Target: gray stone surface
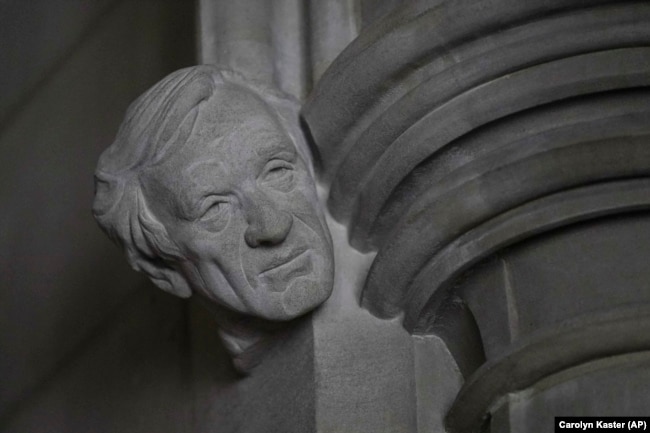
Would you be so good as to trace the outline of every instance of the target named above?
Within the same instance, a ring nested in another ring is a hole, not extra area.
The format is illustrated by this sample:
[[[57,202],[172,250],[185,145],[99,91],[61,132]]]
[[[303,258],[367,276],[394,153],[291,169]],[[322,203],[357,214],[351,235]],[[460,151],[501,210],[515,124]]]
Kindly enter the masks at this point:
[[[579,2],[517,3],[502,1],[479,5],[475,3],[421,1],[402,6],[372,26],[342,54],[323,77],[304,108],[304,114],[322,156],[324,179],[331,184],[328,203],[335,218],[350,224],[351,242],[362,249],[378,251],[369,273],[363,296],[364,305],[381,317],[396,317],[409,301],[406,326],[415,327],[426,298],[415,300],[432,276],[427,270],[439,251],[467,230],[527,201],[590,182],[646,175],[650,165],[643,154],[647,113],[641,95],[629,96],[634,91],[642,92],[650,77],[646,48],[635,48],[649,39],[643,17],[650,12],[645,5],[630,6],[604,1],[586,8]],[[437,53],[443,48],[452,52],[453,63]],[[490,139],[485,130],[511,131]],[[411,43],[405,46],[398,42],[406,35],[412,35]],[[527,125],[514,126],[518,118],[528,118]]]
[[[307,96],[315,83],[334,59],[357,35],[358,13],[355,0],[240,0],[235,2],[228,0],[201,0],[199,4],[200,62],[236,70],[250,79],[275,87],[301,100]]]
[[[445,342],[437,336],[433,335],[414,336],[415,382],[417,413],[417,433],[445,433],[444,416],[451,406],[463,382],[463,378]]]
[[[543,328],[556,326],[564,321],[586,313],[604,311],[626,305],[650,303],[650,293],[647,286],[647,258],[649,254],[650,222],[646,211],[631,214],[581,222],[527,241],[499,253],[498,260],[478,265],[476,270],[464,278],[458,293],[466,300],[482,330],[487,359],[492,359],[507,350],[507,346]],[[631,188],[627,185],[611,189],[620,197]],[[504,307],[509,310],[504,314],[494,315]],[[645,189],[642,194],[650,198],[650,189]],[[634,251],[635,255],[627,255],[627,251]],[[489,275],[498,276],[494,282]]]
[[[364,29],[374,23],[379,21],[397,8],[405,2],[402,0],[359,0],[360,16],[361,25]]]
[[[191,299],[189,330],[191,334],[191,368],[185,371],[192,397],[192,432],[216,433],[235,432],[256,432],[299,433],[316,431],[316,388],[314,358],[313,326],[310,317],[299,319],[276,333],[276,343],[264,356],[264,360],[247,375],[243,376],[233,368],[229,353],[224,348],[219,338],[219,328],[214,316],[203,306]]]
[[[252,177],[262,156],[255,150],[301,134],[292,104],[239,82],[224,90],[209,79],[189,86],[182,72],[167,81],[179,91],[153,91],[148,98],[165,113],[146,122],[147,113],[124,126],[120,138],[150,137],[111,155],[123,162],[161,157],[155,164],[99,172],[99,193],[134,198],[138,206],[96,206],[97,214],[132,218],[106,228],[116,239],[126,239],[131,264],[149,274],[160,287],[178,295],[200,294],[189,302],[145,290],[85,217],[66,217],[89,204],[91,160],[109,143],[127,101],[177,65],[175,36],[192,37],[169,19],[189,2],[126,1],[100,2],[82,11],[74,1],[50,6],[37,1],[31,15],[17,2],[4,2],[0,10],[43,27],[39,32],[21,32],[19,23],[3,27],[3,56],[13,60],[34,48],[36,53],[0,81],[8,96],[0,106],[6,155],[0,191],[9,207],[0,218],[0,270],[3,274],[0,369],[9,373],[1,391],[0,430],[32,431],[343,432],[477,432],[490,424],[493,432],[543,431],[554,415],[625,415],[647,407],[650,314],[647,269],[650,197],[648,138],[650,9],[645,2],[562,0],[523,2],[516,0],[308,0],[199,1],[199,48],[203,62],[216,63],[307,101],[302,112],[312,140],[318,180],[312,184],[306,148],[288,146],[295,158]],[[279,293],[288,292],[283,264],[266,275],[264,266],[299,244],[328,252],[330,227],[335,274],[322,279],[319,254],[287,272],[291,275],[314,271],[311,296],[290,297],[291,309]],[[198,192],[205,212],[193,219],[187,199],[207,184],[216,190]],[[175,152],[149,152],[169,143],[192,143]],[[37,41],[58,32],[53,22],[62,23],[61,38],[42,45]],[[209,96],[214,89],[227,103],[219,105]],[[292,112],[290,122],[283,122],[280,105]],[[214,126],[235,125],[225,136]]]
[[[101,156],[95,173],[96,189],[93,213],[101,227],[124,251],[131,266],[147,275],[159,288],[181,297],[188,297],[195,293],[213,308],[221,326],[220,333],[238,368],[248,370],[249,364],[256,362],[267,334],[279,325],[273,322],[290,320],[305,314],[325,301],[331,293],[334,271],[331,239],[316,191],[309,152],[298,124],[298,107],[293,101],[278,93],[253,85],[236,74],[208,66],[198,66],[174,72],[147,91],[131,105],[114,142]]]
[[[573,416],[625,416],[634,417],[647,413],[648,401],[648,390],[650,386],[650,369],[648,352],[640,352],[591,362],[547,378],[524,391],[511,394],[497,409],[491,423],[492,432],[526,432],[530,431],[553,432],[554,417],[566,413],[569,407]]]
[[[298,2],[285,1],[281,2],[271,1],[245,0],[236,2],[207,0],[199,1],[200,63],[213,64],[243,72],[249,79],[265,83],[269,86],[278,85],[278,70],[275,58],[276,54],[296,54],[304,51],[301,22],[302,8]],[[301,62],[289,61],[284,57],[285,68],[291,68],[295,70],[292,74],[291,85],[295,90],[294,96],[300,97],[304,87],[303,67]],[[284,30],[292,36],[289,40],[275,40],[275,19],[283,20]],[[274,12],[282,7],[293,2],[296,7],[286,7],[288,13],[281,17]],[[277,45],[285,41],[292,45],[285,49]],[[282,57],[278,56],[278,66]]]
[[[193,388],[195,393],[195,417],[197,431],[286,432],[414,432],[418,421],[415,393],[416,386],[428,399],[422,410],[441,426],[442,412],[429,413],[441,393],[449,405],[458,388],[456,371],[444,369],[450,356],[438,338],[420,343],[419,375],[424,379],[420,382],[415,372],[415,350],[411,336],[395,321],[381,321],[359,307],[358,298],[364,275],[360,270],[367,268],[369,257],[348,248],[335,248],[336,274],[332,296],[322,307],[275,334],[279,341],[265,354],[264,361],[243,378],[224,362],[228,356],[218,343],[215,318],[197,305],[192,311]],[[335,244],[344,245],[345,229],[329,219]],[[425,378],[449,372],[448,381],[433,385]],[[442,357],[443,370],[437,370],[425,356],[433,354]]]
[[[96,172],[97,188],[94,213],[101,226],[124,250],[132,266],[148,275],[162,289],[185,298],[194,293],[206,304],[214,321],[211,326],[205,316],[192,310],[193,360],[192,388],[197,401],[193,410],[200,427],[210,432],[214,422],[231,431],[322,431],[412,432],[417,426],[413,340],[397,321],[381,321],[359,307],[358,297],[370,259],[347,246],[345,228],[331,221],[336,235],[336,276],[331,240],[312,176],[309,153],[297,127],[297,111],[294,103],[267,90],[257,88],[236,75],[206,65],[175,72],[133,103],[113,145],[102,155]],[[243,378],[229,369],[215,336],[219,335],[236,368],[250,374]],[[312,316],[301,317],[328,298],[334,286],[336,296]],[[249,412],[260,412],[260,416],[251,420]]]
[[[503,410],[492,410],[494,422],[500,425],[509,405],[535,408],[512,415],[522,423],[532,423],[542,415],[547,418],[562,405],[554,403],[542,410],[545,399],[534,397],[526,389],[546,375],[558,374],[573,378],[572,369],[588,361],[646,350],[649,343],[646,330],[650,292],[647,287],[647,238],[650,231],[648,213],[636,211],[632,213],[583,221],[528,240],[501,252],[456,281],[459,296],[470,308],[481,331],[487,364],[470,377],[453,408],[450,421],[459,432],[469,428],[459,426],[472,417],[467,409],[479,400],[485,399],[482,410],[475,407],[475,413],[484,411],[508,395],[514,396]],[[573,393],[567,390],[573,385],[557,385],[557,381],[551,380],[560,389],[547,391],[553,400],[564,400],[564,415],[598,415],[598,408],[602,408],[600,414],[629,413],[636,405],[622,402],[620,406],[586,389],[604,387],[602,378],[581,379]],[[617,198],[623,198],[634,191],[633,181],[620,185],[607,185]],[[609,201],[592,187],[583,197],[590,197],[601,211]],[[613,394],[632,381],[631,377],[611,380]],[[647,200],[650,195],[647,189],[642,189],[642,197]],[[501,427],[496,431],[518,431],[514,424],[511,430]],[[573,199],[570,203],[577,208],[581,201]],[[567,404],[573,398],[575,404]]]
[[[362,304],[377,317],[402,321],[407,330],[423,338],[435,333],[454,359],[463,386],[453,403],[453,386],[441,382],[449,393],[436,396],[438,408],[450,409],[445,422],[452,432],[479,432],[493,407],[509,393],[521,391],[521,407],[545,404],[522,391],[545,377],[609,355],[647,350],[647,248],[649,188],[648,111],[650,9],[643,3],[561,1],[529,2],[498,0],[484,2],[423,0],[398,4],[388,1],[362,2],[364,23],[359,37],[345,49],[319,81],[302,110],[321,157],[321,178],[328,193],[328,207],[335,219],[348,226],[350,243],[361,251],[376,252],[361,294]],[[564,406],[570,414],[590,405],[600,408],[597,395],[584,395],[581,402]],[[521,411],[510,432],[534,425],[535,413]],[[552,393],[558,401],[568,392],[559,390]]]
[[[650,344],[649,332],[650,328],[650,308],[646,302],[636,305],[614,308],[608,311],[580,315],[550,329],[543,329],[509,347],[499,359],[487,362],[467,379],[446,416],[446,425],[450,432],[481,431],[483,425],[488,421],[492,408],[503,398],[513,392],[523,390],[548,376],[590,361],[606,358],[610,356],[630,354],[647,350]],[[598,401],[598,395],[586,395],[581,396],[581,402]],[[568,406],[565,415],[574,414],[574,407]],[[580,406],[576,404],[576,414]]]
[[[307,53],[312,82],[309,91],[336,58],[358,34],[359,20],[358,2],[354,0],[307,0],[308,15],[306,24],[308,33],[309,49]]]
[[[398,321],[386,321],[378,319],[360,307],[359,296],[372,255],[364,255],[346,245],[347,229],[330,219],[330,225],[335,247],[336,273],[333,295],[320,309],[315,311],[313,320],[315,377],[316,383],[316,431],[326,433],[350,432],[372,433],[413,432],[417,427],[416,384],[419,378],[415,375],[415,352],[412,337],[403,329]],[[444,352],[443,348],[433,346],[431,352]]]

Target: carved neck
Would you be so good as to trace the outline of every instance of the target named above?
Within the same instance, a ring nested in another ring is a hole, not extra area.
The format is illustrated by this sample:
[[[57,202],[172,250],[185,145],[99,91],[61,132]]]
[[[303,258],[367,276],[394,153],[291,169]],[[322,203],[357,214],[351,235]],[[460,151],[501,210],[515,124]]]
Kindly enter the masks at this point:
[[[262,359],[265,353],[269,351],[274,345],[275,334],[280,330],[286,328],[287,322],[275,322],[244,315],[225,308],[197,294],[202,303],[212,314],[217,323],[219,330],[219,335],[225,348],[232,357],[234,367],[241,373],[248,374]]]

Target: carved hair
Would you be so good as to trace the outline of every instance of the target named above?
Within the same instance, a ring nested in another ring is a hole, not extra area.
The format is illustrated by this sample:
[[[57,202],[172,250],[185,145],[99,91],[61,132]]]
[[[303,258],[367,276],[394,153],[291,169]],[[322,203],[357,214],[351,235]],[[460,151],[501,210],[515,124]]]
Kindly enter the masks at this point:
[[[93,205],[93,215],[101,227],[113,241],[123,248],[131,266],[138,271],[143,271],[156,281],[152,271],[164,261],[168,263],[180,257],[179,251],[166,234],[165,228],[149,210],[140,185],[139,174],[145,169],[163,161],[171,149],[181,147],[190,137],[202,103],[218,96],[218,86],[235,85],[254,94],[270,106],[309,166],[309,152],[298,129],[298,103],[274,91],[246,81],[235,72],[220,70],[213,66],[202,65],[179,70],[167,76],[132,103],[129,107],[114,142],[100,157],[95,175],[95,197]],[[154,281],[164,289],[180,294],[170,286],[170,282]]]

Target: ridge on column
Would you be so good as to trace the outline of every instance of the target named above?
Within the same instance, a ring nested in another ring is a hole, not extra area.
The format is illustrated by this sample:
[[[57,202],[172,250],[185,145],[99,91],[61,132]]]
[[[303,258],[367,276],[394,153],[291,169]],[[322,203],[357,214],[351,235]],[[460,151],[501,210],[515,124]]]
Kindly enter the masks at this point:
[[[648,132],[648,96],[644,89],[650,84],[650,5],[644,2],[578,1],[519,2],[514,0],[466,1],[419,0],[407,4],[367,28],[334,62],[311,94],[302,112],[321,157],[321,175],[329,188],[328,206],[334,217],[349,226],[351,244],[362,251],[378,251],[363,291],[363,305],[380,317],[395,317],[403,310],[418,274],[439,251],[467,230],[533,199],[594,182],[650,174],[650,161],[642,141]]]
[[[440,336],[452,354],[466,382],[445,417],[450,432],[482,432],[491,419],[493,431],[531,431],[554,406],[578,413],[602,414],[598,407],[628,413],[648,402],[641,389],[650,384],[647,330],[650,304],[647,266],[650,220],[650,4],[641,1],[581,0],[547,0],[529,3],[513,0],[418,0],[407,2],[369,24],[328,69],[310,95],[301,112],[320,156],[320,175],[328,191],[328,208],[335,219],[348,227],[349,242],[360,251],[376,253],[360,296],[362,305],[377,318],[400,320],[410,334]],[[584,390],[601,389],[595,381],[607,374],[620,379],[617,390],[628,389],[636,396],[617,402]]]

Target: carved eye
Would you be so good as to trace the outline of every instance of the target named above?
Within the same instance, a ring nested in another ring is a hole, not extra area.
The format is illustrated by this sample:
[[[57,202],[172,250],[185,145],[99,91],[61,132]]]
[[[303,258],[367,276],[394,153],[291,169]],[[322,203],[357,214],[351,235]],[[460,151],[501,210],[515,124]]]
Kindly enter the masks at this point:
[[[291,189],[293,185],[294,169],[293,165],[286,161],[279,159],[274,159],[267,164],[262,175],[262,180],[264,184],[273,188],[283,191],[287,191]]]
[[[203,222],[210,223],[210,230],[217,231],[223,229],[227,224],[230,214],[229,209],[231,205],[229,202],[219,198],[211,198],[209,202],[205,204],[206,208],[199,220]]]

